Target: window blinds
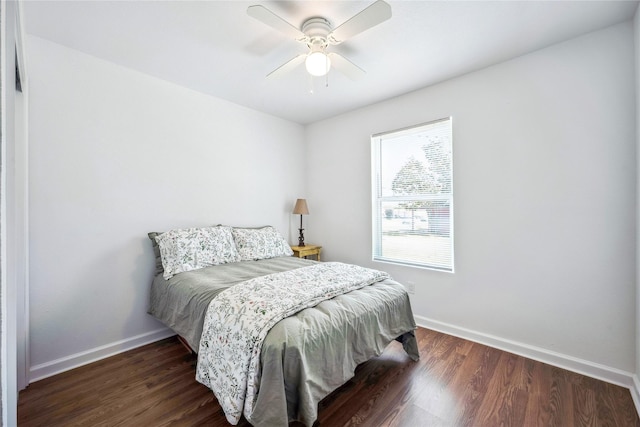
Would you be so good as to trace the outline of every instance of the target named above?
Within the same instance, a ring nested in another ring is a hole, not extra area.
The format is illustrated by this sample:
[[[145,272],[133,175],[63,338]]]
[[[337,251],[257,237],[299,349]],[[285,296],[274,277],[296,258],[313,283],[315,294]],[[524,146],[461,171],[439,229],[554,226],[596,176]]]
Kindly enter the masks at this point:
[[[373,248],[373,259],[377,260],[444,270],[453,272],[453,175],[452,152],[452,122],[451,117],[434,122],[372,136]]]

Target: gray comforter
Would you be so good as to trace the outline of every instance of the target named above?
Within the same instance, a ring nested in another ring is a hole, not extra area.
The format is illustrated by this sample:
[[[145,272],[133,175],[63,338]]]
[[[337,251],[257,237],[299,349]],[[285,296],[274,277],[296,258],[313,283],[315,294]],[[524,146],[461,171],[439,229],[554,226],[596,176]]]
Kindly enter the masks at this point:
[[[262,375],[257,401],[249,423],[258,426],[287,426],[290,420],[300,420],[310,427],[316,419],[318,402],[353,376],[357,365],[381,353],[392,340],[399,339],[412,359],[418,360],[418,351],[414,333],[415,325],[408,296],[403,286],[392,280],[386,280],[320,303],[315,307],[306,309],[277,323],[269,332],[264,342],[261,355]],[[166,281],[161,274],[154,279],[151,290],[151,304],[149,312],[184,338],[194,350],[198,350],[205,314],[210,301],[220,292],[230,286],[258,276],[294,269],[314,263],[313,261],[291,257],[283,257],[265,260],[241,262],[216,266],[179,274]]]

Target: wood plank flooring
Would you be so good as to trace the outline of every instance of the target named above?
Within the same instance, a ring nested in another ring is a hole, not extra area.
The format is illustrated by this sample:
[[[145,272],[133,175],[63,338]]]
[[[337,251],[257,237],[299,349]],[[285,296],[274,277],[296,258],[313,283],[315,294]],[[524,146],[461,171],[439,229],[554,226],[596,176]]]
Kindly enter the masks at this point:
[[[412,363],[398,343],[392,343],[382,355],[358,367],[355,377],[322,401],[316,426],[492,426],[640,426],[640,421],[632,401],[629,390],[475,343],[422,328],[417,329],[421,359]],[[19,426],[229,426],[212,392],[195,381],[195,360],[175,338],[170,338],[32,384],[19,395],[18,416]],[[248,426],[243,418],[239,425]]]

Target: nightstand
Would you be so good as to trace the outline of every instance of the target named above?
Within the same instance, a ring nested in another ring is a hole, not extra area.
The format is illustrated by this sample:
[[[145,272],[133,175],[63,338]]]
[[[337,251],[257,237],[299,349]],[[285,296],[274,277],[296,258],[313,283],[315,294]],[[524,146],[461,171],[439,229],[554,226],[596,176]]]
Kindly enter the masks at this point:
[[[313,245],[308,244],[304,246],[291,246],[292,251],[293,249],[294,254],[293,256],[301,258],[305,258],[308,256],[315,255],[317,261],[320,261],[320,255],[322,247],[323,246]]]

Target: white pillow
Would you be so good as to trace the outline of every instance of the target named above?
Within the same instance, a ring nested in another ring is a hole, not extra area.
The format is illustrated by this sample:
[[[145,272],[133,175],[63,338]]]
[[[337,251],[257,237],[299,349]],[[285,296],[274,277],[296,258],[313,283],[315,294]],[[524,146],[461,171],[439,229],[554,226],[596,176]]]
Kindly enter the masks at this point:
[[[282,256],[292,256],[293,252],[287,242],[275,228],[270,226],[260,228],[233,228],[232,231],[238,253],[242,261],[251,260],[257,260],[277,257]]]
[[[240,261],[231,231],[231,227],[225,226],[216,226],[214,227],[179,229],[169,231],[156,236],[156,240],[159,246],[164,271],[163,276],[167,280],[176,274],[209,266]]]

